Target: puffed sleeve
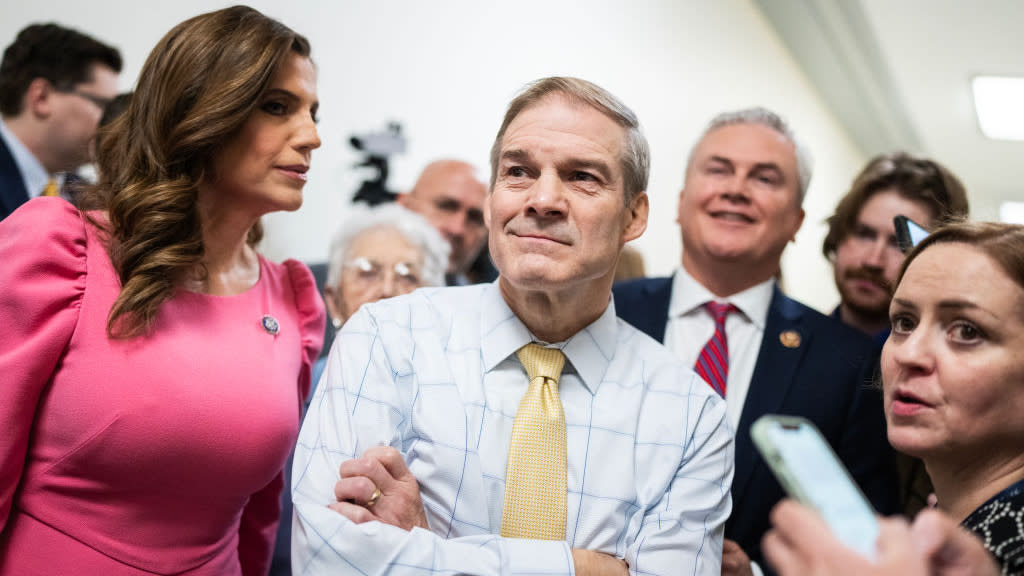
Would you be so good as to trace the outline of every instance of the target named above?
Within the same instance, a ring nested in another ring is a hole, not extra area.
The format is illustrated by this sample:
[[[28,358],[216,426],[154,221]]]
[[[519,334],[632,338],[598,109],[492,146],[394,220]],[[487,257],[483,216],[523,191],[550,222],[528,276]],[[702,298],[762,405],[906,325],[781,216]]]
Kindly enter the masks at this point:
[[[269,485],[250,497],[242,516],[239,535],[239,557],[244,575],[264,575],[269,569],[270,558],[280,512],[280,496],[284,483],[283,470]],[[310,390],[312,365],[319,355],[323,342],[325,323],[325,310],[312,273],[304,264],[294,260],[286,260],[284,264],[292,287],[301,337],[301,368],[297,383],[297,404],[300,411]]]
[[[284,264],[291,280],[299,318],[302,343],[302,371],[299,382],[300,402],[304,403],[310,392],[312,367],[319,356],[323,345],[326,319],[325,306],[316,284],[315,278],[307,266],[295,260],[286,260]]]
[[[0,453],[0,532],[5,525],[11,509],[13,496],[21,476],[34,416],[42,393],[52,376],[78,321],[80,306],[86,283],[86,224],[80,212],[69,203],[59,198],[39,198],[26,203],[0,223],[0,363]]]

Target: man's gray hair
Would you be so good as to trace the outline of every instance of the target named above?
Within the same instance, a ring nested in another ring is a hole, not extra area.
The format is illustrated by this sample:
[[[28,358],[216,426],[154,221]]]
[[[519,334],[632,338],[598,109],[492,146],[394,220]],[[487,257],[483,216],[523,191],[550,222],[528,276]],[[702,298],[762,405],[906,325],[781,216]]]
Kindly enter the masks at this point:
[[[424,217],[395,203],[389,203],[372,207],[352,206],[348,216],[333,238],[329,248],[326,285],[336,287],[353,241],[363,233],[373,229],[386,228],[394,229],[423,254],[421,280],[424,286],[442,286],[445,282],[444,274],[449,262],[450,245],[441,235]]]
[[[722,113],[714,117],[691,150],[688,164],[692,162],[694,153],[698,145],[709,133],[726,126],[742,124],[758,124],[768,127],[786,138],[794,147],[798,173],[798,198],[801,206],[812,176],[813,160],[809,151],[795,135],[793,131],[781,116],[763,107],[754,107],[735,111]]]
[[[571,77],[548,77],[530,83],[511,101],[492,147],[490,156],[491,168],[490,187],[492,191],[495,184],[503,137],[509,125],[522,112],[551,95],[561,95],[573,102],[590,106],[610,118],[625,130],[621,162],[624,180],[624,199],[627,207],[635,196],[646,190],[649,176],[649,146],[641,130],[637,116],[633,111],[608,91],[588,81]]]

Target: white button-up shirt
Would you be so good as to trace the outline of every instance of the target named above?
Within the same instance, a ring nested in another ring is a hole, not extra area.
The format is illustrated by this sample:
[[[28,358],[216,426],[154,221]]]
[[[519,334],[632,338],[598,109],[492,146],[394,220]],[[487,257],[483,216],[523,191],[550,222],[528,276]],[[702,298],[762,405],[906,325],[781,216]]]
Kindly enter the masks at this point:
[[[293,537],[293,573],[298,574],[572,574],[571,548],[593,549],[626,559],[633,573],[719,575],[724,523],[731,509],[732,433],[726,421],[724,403],[690,368],[678,362],[667,349],[616,318],[611,302],[599,319],[558,346],[568,358],[559,384],[567,425],[567,524],[565,541],[531,541],[500,537],[506,465],[514,418],[529,381],[514,352],[535,339],[508,307],[495,284],[427,290],[361,307],[335,341],[296,447],[292,492],[296,515]],[[329,508],[341,463],[376,445],[389,445],[400,451],[419,484],[430,529],[407,531],[377,522],[356,525]]]
[[[740,310],[727,316],[725,326],[729,355],[729,366],[726,388],[727,413],[732,429],[737,427],[759,354],[774,286],[774,280],[769,280],[724,299],[714,295],[680,267],[674,275],[664,342],[687,366],[695,366],[700,353],[715,331],[715,321],[704,307],[705,302],[713,301],[733,303]]]

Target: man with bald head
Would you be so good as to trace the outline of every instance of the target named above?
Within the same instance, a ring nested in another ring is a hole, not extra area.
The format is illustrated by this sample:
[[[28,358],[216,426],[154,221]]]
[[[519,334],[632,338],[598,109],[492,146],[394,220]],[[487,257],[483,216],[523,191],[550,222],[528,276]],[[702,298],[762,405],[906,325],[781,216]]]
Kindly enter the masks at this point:
[[[397,201],[407,208],[424,216],[448,241],[452,247],[447,275],[450,284],[469,284],[466,274],[483,247],[487,237],[483,214],[483,205],[487,193],[485,184],[479,179],[473,166],[463,161],[447,159],[433,162],[425,168],[411,191],[398,197]]]

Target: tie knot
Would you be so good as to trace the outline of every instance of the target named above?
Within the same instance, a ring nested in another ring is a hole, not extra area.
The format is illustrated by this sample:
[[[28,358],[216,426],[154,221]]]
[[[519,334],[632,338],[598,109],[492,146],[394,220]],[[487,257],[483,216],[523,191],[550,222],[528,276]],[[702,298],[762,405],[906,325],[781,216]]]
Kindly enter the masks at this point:
[[[541,376],[551,379],[557,384],[565,362],[565,357],[561,350],[554,348],[547,348],[535,343],[530,343],[519,349],[516,354],[518,358],[526,370],[531,381],[536,377]]]
[[[713,301],[709,301],[704,305],[717,324],[723,323],[728,314],[739,311],[737,307],[731,303],[721,303]]]
[[[45,186],[41,194],[43,196],[49,196],[47,197],[57,196],[59,193],[59,189],[56,180],[50,179]]]

